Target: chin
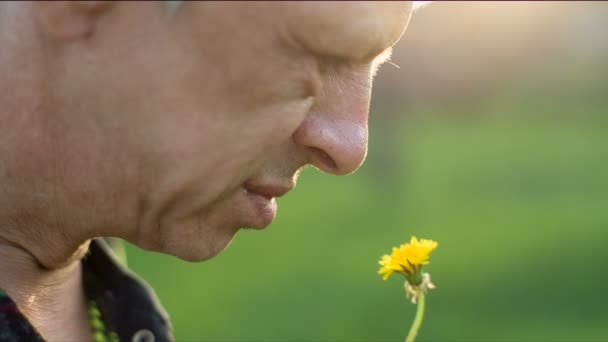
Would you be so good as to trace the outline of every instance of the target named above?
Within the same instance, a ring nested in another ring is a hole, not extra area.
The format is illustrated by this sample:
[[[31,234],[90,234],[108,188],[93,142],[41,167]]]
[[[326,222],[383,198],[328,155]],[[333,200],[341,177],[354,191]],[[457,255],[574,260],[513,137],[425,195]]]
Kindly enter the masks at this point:
[[[216,200],[200,209],[186,213],[177,212],[173,207],[163,211],[161,216],[148,216],[149,220],[141,222],[143,226],[138,229],[137,244],[145,249],[171,255],[183,260],[191,262],[198,262],[210,259],[218,255],[229,245],[240,228],[247,225],[245,206],[242,204],[244,197],[240,191],[234,196],[227,196],[220,200]]]
[[[227,248],[232,240],[232,238],[226,242],[221,243],[215,242],[202,242],[202,248],[200,244],[195,246],[190,243],[185,244],[182,246],[173,246],[170,248],[163,251],[164,253],[172,255],[182,260],[190,262],[200,262],[208,260],[220,254],[223,250]]]
[[[229,246],[239,228],[228,226],[221,226],[201,225],[199,222],[181,223],[176,223],[162,225],[160,237],[154,244],[154,248],[148,248],[155,251],[171,255],[183,260],[191,262],[201,262],[212,258],[216,256]]]

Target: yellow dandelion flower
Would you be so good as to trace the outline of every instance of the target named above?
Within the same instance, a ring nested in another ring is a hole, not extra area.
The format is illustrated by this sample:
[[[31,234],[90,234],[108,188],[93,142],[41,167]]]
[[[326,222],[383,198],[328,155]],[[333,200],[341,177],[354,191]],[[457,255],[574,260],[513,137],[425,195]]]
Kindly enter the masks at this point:
[[[392,273],[396,272],[402,274],[415,285],[421,281],[420,269],[425,265],[429,263],[429,259],[431,252],[437,248],[438,244],[436,241],[425,239],[417,239],[414,235],[409,242],[393,248],[391,255],[384,254],[379,261],[380,267],[378,274],[382,275],[384,280],[387,280]]]
[[[393,247],[390,255],[384,254],[379,261],[380,267],[378,274],[382,275],[385,281],[394,273],[399,273],[405,276],[404,287],[406,296],[413,304],[417,304],[416,316],[406,338],[405,342],[414,342],[420,328],[424,314],[426,292],[436,287],[431,281],[430,274],[421,272],[422,267],[429,263],[430,254],[438,247],[438,242],[427,239],[417,239],[414,235],[408,243],[401,244],[399,247]]]

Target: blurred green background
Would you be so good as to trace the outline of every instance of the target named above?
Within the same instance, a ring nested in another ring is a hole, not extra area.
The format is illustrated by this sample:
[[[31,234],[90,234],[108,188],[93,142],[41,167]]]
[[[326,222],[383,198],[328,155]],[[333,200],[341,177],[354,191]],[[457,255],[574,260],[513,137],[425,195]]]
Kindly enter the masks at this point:
[[[399,275],[383,282],[377,273],[379,257],[414,234],[440,242],[428,268],[437,287],[428,298],[427,313],[419,341],[608,341],[608,97],[608,3],[525,3],[439,2],[416,13],[402,41],[397,46],[392,60],[399,68],[386,64],[376,79],[370,122],[370,148],[367,162],[356,175],[335,178],[311,169],[305,171],[295,191],[281,200],[278,218],[266,231],[242,231],[227,250],[207,263],[193,264],[128,246],[129,265],[155,288],[172,317],[177,341],[402,341],[413,318],[415,307],[406,301]]]

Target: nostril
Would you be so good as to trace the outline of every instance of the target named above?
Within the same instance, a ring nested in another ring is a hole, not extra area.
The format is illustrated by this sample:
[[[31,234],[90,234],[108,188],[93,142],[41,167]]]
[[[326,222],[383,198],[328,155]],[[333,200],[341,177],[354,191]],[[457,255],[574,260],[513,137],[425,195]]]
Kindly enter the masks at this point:
[[[322,170],[328,172],[335,172],[338,167],[334,159],[327,153],[323,150],[315,147],[310,147],[312,152],[313,164],[318,167]]]
[[[324,116],[315,112],[309,113],[291,137],[295,144],[302,147],[308,162],[325,172],[336,175],[345,175],[354,172],[360,165],[365,157],[367,146],[367,128],[366,115],[354,116],[354,118],[334,118],[328,115]]]

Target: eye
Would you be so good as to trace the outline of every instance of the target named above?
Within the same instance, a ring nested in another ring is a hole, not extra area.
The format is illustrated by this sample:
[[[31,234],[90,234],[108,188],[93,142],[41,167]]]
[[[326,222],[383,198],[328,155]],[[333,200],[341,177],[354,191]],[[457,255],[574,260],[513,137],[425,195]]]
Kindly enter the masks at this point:
[[[301,111],[303,115],[305,115],[311,111],[315,104],[318,98],[314,97],[311,96],[306,98],[301,101],[300,110]]]
[[[323,80],[319,69],[315,67],[313,71],[311,68],[304,68],[298,71],[297,75],[294,75],[290,82],[289,86],[292,90],[291,95],[292,99],[305,100],[318,98],[321,94],[323,89]]]
[[[305,81],[304,85],[305,93],[307,98],[318,98],[320,95],[322,90],[323,84],[320,73],[318,72],[314,72],[309,75]]]
[[[315,106],[318,102],[318,96],[310,96],[298,102],[298,116],[300,120],[300,123],[315,107]]]

